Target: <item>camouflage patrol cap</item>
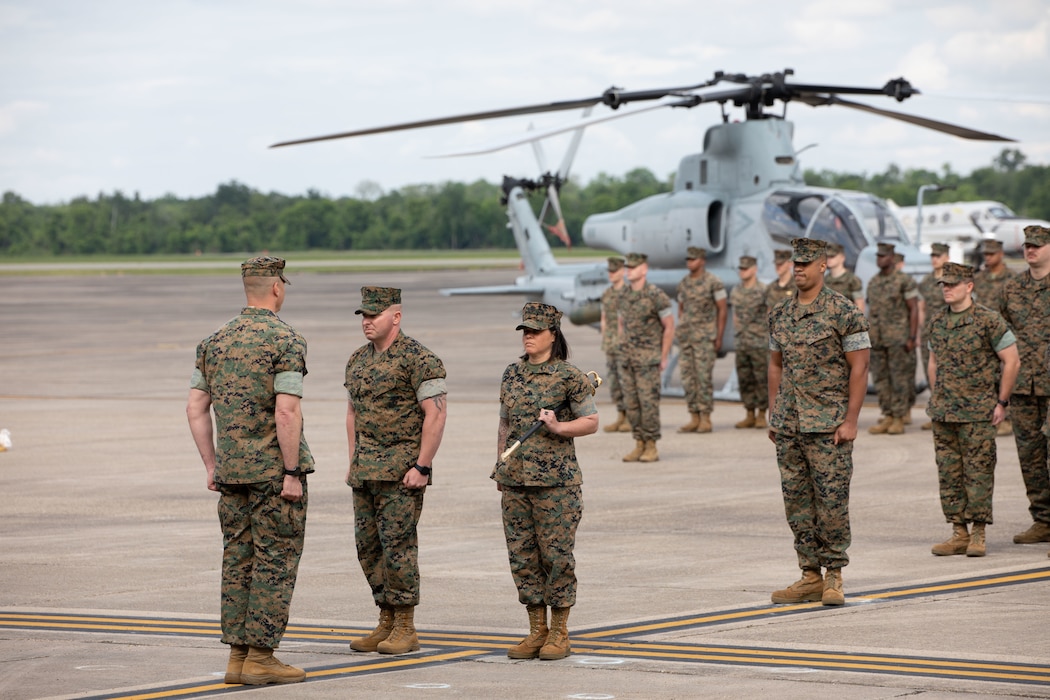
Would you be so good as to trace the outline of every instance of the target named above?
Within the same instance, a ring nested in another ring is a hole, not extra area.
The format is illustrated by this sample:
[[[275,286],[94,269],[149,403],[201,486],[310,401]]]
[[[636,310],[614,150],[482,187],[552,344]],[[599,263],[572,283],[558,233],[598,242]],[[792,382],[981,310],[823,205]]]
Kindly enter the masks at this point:
[[[826,244],[824,240],[805,238],[796,238],[792,240],[793,251],[792,260],[795,262],[808,263],[817,260],[821,257],[826,255]]]
[[[982,253],[992,253],[1001,252],[1003,249],[1001,240],[996,239],[986,239],[982,241]]]
[[[942,267],[942,275],[937,283],[941,285],[954,285],[963,282],[973,282],[974,271],[972,266],[948,262]]]
[[[1025,245],[1042,246],[1050,244],[1050,228],[1037,225],[1030,225],[1025,227]]]
[[[894,253],[893,258],[894,256],[894,261],[897,263],[903,263],[904,261],[904,255],[901,253]]]
[[[702,248],[695,246],[691,246],[687,248],[686,257],[687,260],[692,259],[702,259],[706,260],[706,250]]]
[[[392,305],[401,304],[401,290],[397,288],[390,288],[370,286],[361,287],[361,292],[362,300],[360,306],[355,312],[355,314],[367,314],[373,316],[379,314]]]
[[[949,247],[947,244],[939,243],[935,243],[931,245],[931,255],[945,255],[949,254]]]
[[[523,308],[521,314],[521,322],[515,330],[529,329],[534,330],[556,330],[559,326],[559,322],[563,314],[554,306],[537,302],[529,302]]]
[[[614,256],[607,258],[608,268],[608,272],[616,272],[620,270],[624,267],[625,260],[623,258]]]
[[[739,259],[739,269],[746,269],[754,267],[757,265],[757,261],[755,257],[751,256],[741,256]]]
[[[894,255],[895,251],[895,245],[890,243],[878,243],[877,254],[879,256],[890,256]]]
[[[647,255],[642,253],[628,253],[626,257],[626,267],[631,268],[636,267],[647,262]]]
[[[779,249],[774,251],[774,259],[777,264],[788,262],[792,259],[792,251]]]
[[[827,242],[825,247],[826,249],[826,255],[829,257],[834,256],[840,254],[844,252],[844,247],[840,244],[833,242]]]
[[[267,277],[279,277],[285,284],[290,284],[283,274],[283,270],[286,264],[285,260],[278,257],[270,256],[261,256],[244,261],[241,265],[241,273],[242,277],[260,276]]]

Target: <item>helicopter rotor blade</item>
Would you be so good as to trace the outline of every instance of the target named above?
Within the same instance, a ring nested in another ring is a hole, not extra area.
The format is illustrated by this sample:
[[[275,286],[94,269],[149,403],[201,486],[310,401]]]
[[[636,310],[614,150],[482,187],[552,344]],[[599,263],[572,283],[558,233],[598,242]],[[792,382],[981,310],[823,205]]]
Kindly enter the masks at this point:
[[[805,96],[798,99],[812,106],[825,106],[838,105],[851,108],[904,122],[971,140],[1015,142],[1014,139],[951,124],[945,122],[889,110],[885,110],[861,103],[841,99],[834,95],[824,95],[820,96]]]
[[[568,179],[569,173],[585,129],[582,127],[574,131],[569,146],[557,172],[558,177],[564,182]],[[589,117],[594,107],[588,107],[583,110],[582,118],[585,119]]]

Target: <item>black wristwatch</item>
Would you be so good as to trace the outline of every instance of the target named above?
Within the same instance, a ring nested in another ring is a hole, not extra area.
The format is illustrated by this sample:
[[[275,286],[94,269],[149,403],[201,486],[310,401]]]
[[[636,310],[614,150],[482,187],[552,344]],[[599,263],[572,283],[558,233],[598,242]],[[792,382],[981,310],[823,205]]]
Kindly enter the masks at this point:
[[[432,468],[428,466],[423,466],[415,463],[414,468],[417,470],[424,476],[431,476]]]
[[[298,466],[294,469],[290,470],[286,468],[284,470],[284,476],[298,477],[302,475],[301,467]]]
[[[1006,407],[1008,407],[1010,403],[1009,399],[1005,400],[999,399],[998,398],[997,403],[1005,408]]]

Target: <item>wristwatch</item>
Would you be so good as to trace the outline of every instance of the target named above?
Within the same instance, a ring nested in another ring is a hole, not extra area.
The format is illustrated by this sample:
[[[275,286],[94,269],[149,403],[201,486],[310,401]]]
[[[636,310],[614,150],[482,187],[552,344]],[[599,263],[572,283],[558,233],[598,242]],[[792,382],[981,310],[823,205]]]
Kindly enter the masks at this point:
[[[1009,399],[1005,400],[1001,399],[997,399],[997,403],[1005,408],[1006,407],[1008,407],[1010,403]]]
[[[413,467],[425,476],[431,476],[432,468],[428,466],[424,466],[417,464]]]
[[[293,469],[289,469],[285,468],[284,471],[284,476],[290,476],[297,477],[302,475],[301,467],[297,466]]]

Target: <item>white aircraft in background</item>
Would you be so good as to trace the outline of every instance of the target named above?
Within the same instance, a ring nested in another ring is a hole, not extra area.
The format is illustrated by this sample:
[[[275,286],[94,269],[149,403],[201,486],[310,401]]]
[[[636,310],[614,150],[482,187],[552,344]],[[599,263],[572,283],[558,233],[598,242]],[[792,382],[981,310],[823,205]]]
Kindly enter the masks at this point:
[[[963,262],[965,257],[974,251],[983,239],[997,239],[1002,242],[1004,251],[1008,256],[1021,254],[1024,241],[1024,228],[1030,225],[1050,226],[1049,221],[1020,217],[1003,203],[994,201],[970,201],[923,205],[921,231],[918,225],[918,206],[896,207],[895,212],[912,239],[917,241],[921,251],[928,253],[933,243],[946,243],[951,247],[950,258],[956,262]]]

